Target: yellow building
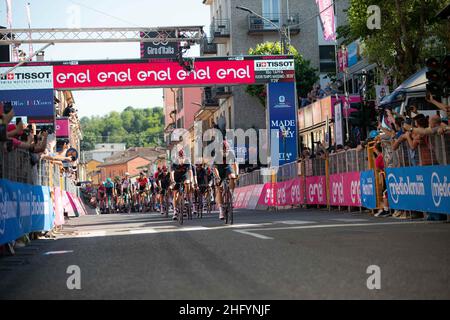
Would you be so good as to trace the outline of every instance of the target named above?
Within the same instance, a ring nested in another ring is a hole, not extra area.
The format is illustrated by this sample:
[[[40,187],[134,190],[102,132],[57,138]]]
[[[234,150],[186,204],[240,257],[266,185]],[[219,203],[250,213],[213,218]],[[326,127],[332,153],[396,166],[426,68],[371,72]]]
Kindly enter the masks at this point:
[[[90,161],[86,163],[86,174],[87,180],[92,181],[92,182],[94,185],[98,185],[99,184],[101,179],[101,175],[99,174],[100,170],[98,167],[102,162],[95,160],[90,160]]]

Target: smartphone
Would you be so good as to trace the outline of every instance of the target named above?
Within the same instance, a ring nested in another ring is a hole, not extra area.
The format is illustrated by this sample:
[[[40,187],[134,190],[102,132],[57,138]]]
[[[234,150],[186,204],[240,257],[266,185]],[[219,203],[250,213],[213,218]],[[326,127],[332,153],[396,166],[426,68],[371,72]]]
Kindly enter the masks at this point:
[[[3,107],[3,111],[6,115],[7,114],[12,110],[12,106],[11,102],[5,102]]]

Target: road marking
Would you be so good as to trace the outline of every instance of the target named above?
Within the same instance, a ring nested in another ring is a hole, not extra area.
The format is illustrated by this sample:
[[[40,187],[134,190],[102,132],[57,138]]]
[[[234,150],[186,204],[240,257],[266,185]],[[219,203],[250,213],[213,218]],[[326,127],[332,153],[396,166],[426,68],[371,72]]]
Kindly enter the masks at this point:
[[[265,236],[255,232],[256,231],[274,231],[283,230],[306,229],[310,229],[333,228],[353,227],[372,226],[395,225],[417,224],[421,224],[430,223],[429,221],[418,221],[416,222],[397,222],[375,223],[365,223],[339,224],[317,225],[302,226],[288,227],[261,228],[254,229],[238,230],[232,230],[237,232],[258,238],[267,240],[275,238]]]
[[[285,221],[274,221],[274,223],[286,224],[291,225],[296,225],[307,224],[318,223],[315,221],[308,221],[292,220],[287,220]]]
[[[244,234],[255,237],[260,239],[269,240],[274,239],[271,237],[265,236],[257,233],[249,232],[251,231],[241,230],[233,230],[233,231]]]
[[[56,255],[68,253],[73,253],[73,250],[64,250],[60,251],[50,251],[43,254],[44,255]]]
[[[364,219],[348,218],[340,218],[338,219],[330,219],[331,221],[346,222],[360,222],[371,221],[368,219]]]

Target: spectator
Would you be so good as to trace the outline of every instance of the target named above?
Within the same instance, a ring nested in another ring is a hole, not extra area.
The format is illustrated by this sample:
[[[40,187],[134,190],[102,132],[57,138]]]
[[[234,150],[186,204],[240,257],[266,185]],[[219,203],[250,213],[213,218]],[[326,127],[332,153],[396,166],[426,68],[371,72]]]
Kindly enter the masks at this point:
[[[413,133],[411,129],[414,129],[410,127],[410,130],[404,134],[407,142],[411,150],[419,150],[420,158],[420,165],[431,165],[436,162],[432,156],[432,148],[429,137],[426,135],[417,133]],[[423,129],[428,128],[428,119],[422,114],[418,114],[414,119],[416,123],[418,128]]]
[[[385,170],[384,160],[383,156],[381,143],[377,143],[375,147],[375,165],[376,171],[380,176],[380,181],[382,182],[383,204],[383,209],[381,209],[374,215],[377,217],[387,217],[391,215],[389,208],[387,196],[387,190],[385,180],[385,173],[384,168]]]
[[[436,101],[433,96],[429,93],[427,93],[426,100],[437,107],[441,110],[446,112],[447,120],[449,119],[450,115],[450,106],[440,102]]]

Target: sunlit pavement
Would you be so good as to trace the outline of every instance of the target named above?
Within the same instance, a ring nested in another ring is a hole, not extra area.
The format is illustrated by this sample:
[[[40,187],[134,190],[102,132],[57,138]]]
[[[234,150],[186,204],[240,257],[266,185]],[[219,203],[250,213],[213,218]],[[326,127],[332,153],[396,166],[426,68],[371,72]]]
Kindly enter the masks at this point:
[[[296,209],[285,211],[238,211],[235,215],[235,225],[228,226],[218,219],[218,212],[200,219],[186,220],[183,226],[156,213],[96,215],[70,219],[55,240],[38,240],[18,250],[16,256],[0,258],[0,297],[10,299],[24,298],[31,299],[345,299],[383,299],[450,298],[450,225],[446,223],[375,218],[363,213],[352,214],[333,211]],[[68,290],[67,285],[67,267],[77,265],[81,271],[81,290]],[[367,267],[377,265],[381,273],[379,290],[369,290]]]

